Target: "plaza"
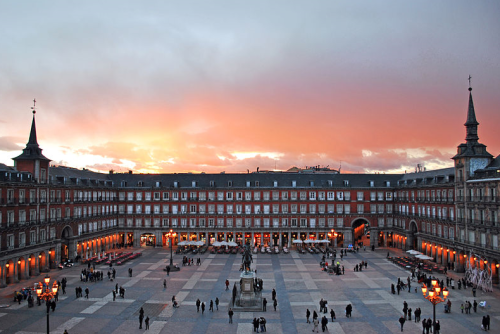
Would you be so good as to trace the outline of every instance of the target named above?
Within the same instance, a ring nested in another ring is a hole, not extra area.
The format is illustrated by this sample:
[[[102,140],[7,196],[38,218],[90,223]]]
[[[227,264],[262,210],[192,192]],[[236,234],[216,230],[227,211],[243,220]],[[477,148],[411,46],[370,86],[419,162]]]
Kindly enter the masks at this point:
[[[116,279],[110,282],[106,276],[108,265],[96,265],[96,270],[104,270],[104,281],[93,282],[80,282],[80,271],[88,266],[82,264],[60,270],[51,270],[49,274],[52,280],[67,277],[66,295],[61,292],[55,311],[50,313],[50,333],[63,333],[65,329],[70,333],[138,333],[145,330],[139,328],[139,309],[144,308],[144,316],[150,318],[150,333],[253,333],[252,319],[264,316],[267,321],[267,331],[271,333],[306,333],[312,331],[313,325],[306,323],[306,310],[319,312],[319,302],[321,298],[328,301],[328,307],[335,311],[337,320],[328,323],[328,333],[401,333],[398,319],[402,315],[403,300],[414,310],[419,306],[422,310],[421,319],[432,317],[432,304],[423,298],[419,285],[413,281],[411,292],[403,291],[399,295],[390,293],[391,283],[396,283],[398,277],[405,280],[410,274],[386,259],[387,251],[393,256],[405,256],[401,250],[390,248],[379,248],[374,251],[361,249],[359,253],[350,253],[340,261],[345,268],[345,275],[337,276],[321,271],[319,264],[322,254],[300,254],[293,248],[289,254],[254,254],[252,268],[257,269],[257,277],[262,278],[264,282],[263,296],[268,300],[267,312],[235,312],[232,325],[228,323],[228,310],[231,299],[231,290],[225,290],[225,280],[230,280],[230,287],[240,279],[241,254],[194,254],[195,265],[181,267],[179,272],[171,272],[168,278],[164,269],[169,262],[170,250],[166,248],[134,248],[134,252],[142,252],[142,256],[116,268]],[[452,312],[448,314],[443,313],[443,304],[436,305],[436,319],[440,320],[442,333],[459,333],[479,332],[483,315],[490,314],[492,331],[499,326],[500,319],[500,296],[497,289],[490,293],[477,292],[477,302],[486,301],[486,308],[478,308],[477,313],[467,314],[460,313],[460,305],[468,300],[473,302],[471,289],[464,290],[450,289],[449,299],[452,303]],[[2,333],[44,333],[46,326],[46,309],[44,305],[30,308],[25,300],[20,304],[13,302],[13,293],[44,279],[42,274],[35,278],[8,286],[0,291],[0,329]],[[422,333],[421,323],[407,320],[404,327],[405,332]],[[112,291],[116,284],[127,289],[124,298],[118,297],[113,301]],[[89,298],[76,298],[74,289],[79,286],[90,290]],[[353,272],[354,266],[362,261],[368,261],[368,268],[359,272]],[[276,288],[278,304],[277,311],[273,309],[271,295],[272,288]],[[196,299],[206,303],[205,313],[196,313]],[[209,311],[209,303],[218,297],[220,301],[219,310]],[[347,304],[353,304],[352,318],[345,318],[344,311]],[[181,307],[173,309],[171,300],[174,294]],[[174,263],[181,263],[182,255],[174,255]],[[450,277],[461,278],[463,274],[448,273]],[[196,260],[201,257],[201,266],[196,266]],[[129,278],[128,269],[132,267],[133,275]],[[163,281],[166,277],[167,289],[163,288]],[[436,275],[440,280],[444,275]],[[418,293],[413,290],[418,285]]]

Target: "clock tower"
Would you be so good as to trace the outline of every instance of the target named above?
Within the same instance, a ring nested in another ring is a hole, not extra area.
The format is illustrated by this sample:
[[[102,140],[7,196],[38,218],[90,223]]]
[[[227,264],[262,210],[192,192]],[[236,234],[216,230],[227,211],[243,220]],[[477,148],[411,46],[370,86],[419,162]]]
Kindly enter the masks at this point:
[[[474,176],[475,171],[486,167],[492,160],[493,156],[487,152],[485,145],[478,142],[478,126],[479,124],[476,119],[472,95],[472,88],[469,86],[469,100],[467,118],[465,125],[466,129],[466,142],[461,144],[457,148],[457,154],[452,158],[455,162],[455,180],[460,183],[465,181]]]

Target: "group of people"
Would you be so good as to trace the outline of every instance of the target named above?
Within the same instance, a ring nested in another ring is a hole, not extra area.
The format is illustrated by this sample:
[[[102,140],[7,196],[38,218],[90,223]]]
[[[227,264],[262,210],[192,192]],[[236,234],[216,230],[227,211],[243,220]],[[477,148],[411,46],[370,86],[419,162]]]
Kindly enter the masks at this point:
[[[184,256],[183,259],[182,264],[183,262],[183,266],[189,266],[194,265],[194,260],[193,258],[189,258],[186,256]],[[201,258],[197,258],[196,265],[201,265]]]
[[[80,287],[75,287],[76,298],[84,297],[83,296],[83,289]],[[90,288],[86,287],[85,292],[85,298],[89,299],[89,289]]]
[[[214,304],[215,306],[217,311],[219,310],[219,306],[220,302],[218,297],[216,297],[215,302],[212,300],[208,303],[209,305],[209,311],[215,312],[214,311]],[[196,303],[195,303],[197,308],[197,312],[199,312],[201,307],[202,314],[203,316],[206,306],[205,302],[201,302],[200,299],[197,299]],[[173,297],[173,302],[175,301],[175,297]]]
[[[139,329],[142,329],[143,319],[145,324],[145,330],[149,330],[149,324],[150,320],[148,315],[144,320],[144,312],[143,308],[142,306],[139,312]]]
[[[354,270],[355,272],[362,271],[362,270],[364,266],[366,270],[367,268],[367,261],[363,261],[359,264],[356,264],[354,268]]]
[[[260,317],[258,318],[254,318],[252,323],[253,323],[254,332],[255,332],[259,333],[259,329],[260,327],[260,332],[266,332],[266,320],[264,317]]]
[[[93,282],[102,281],[103,279],[103,273],[104,272],[95,270],[93,267],[91,267],[87,269],[82,269],[81,273],[80,278],[82,282],[89,282],[87,281]],[[109,278],[111,274],[108,270],[108,278]],[[114,277],[115,273],[114,275],[113,273],[113,279]]]

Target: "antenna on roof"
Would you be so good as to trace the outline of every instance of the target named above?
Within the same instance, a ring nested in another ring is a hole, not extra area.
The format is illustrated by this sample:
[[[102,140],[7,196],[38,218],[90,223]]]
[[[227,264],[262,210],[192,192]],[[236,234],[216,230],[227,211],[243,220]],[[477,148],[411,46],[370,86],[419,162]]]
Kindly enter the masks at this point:
[[[36,112],[35,108],[36,106],[36,99],[34,99],[33,102],[34,102],[34,106],[30,108],[34,111],[32,111],[34,115]]]
[[[339,170],[339,174],[341,170],[341,165],[342,161],[340,161]]]

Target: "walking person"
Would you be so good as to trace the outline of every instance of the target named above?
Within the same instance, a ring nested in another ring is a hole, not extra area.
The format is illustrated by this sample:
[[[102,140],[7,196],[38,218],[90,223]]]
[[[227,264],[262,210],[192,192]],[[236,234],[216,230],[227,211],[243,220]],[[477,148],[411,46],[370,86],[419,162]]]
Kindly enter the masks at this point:
[[[202,316],[204,314],[205,308],[205,304],[206,303],[202,302],[201,306],[202,312]]]
[[[276,298],[276,292],[274,288],[273,287],[272,294],[272,300],[274,301]]]
[[[115,290],[112,290],[113,300],[114,302],[116,299],[116,294]]]
[[[233,324],[231,323],[233,323],[233,318],[232,320],[234,312],[233,311],[231,307],[228,312],[229,319],[229,323]]]
[[[404,316],[401,316],[399,319],[400,327],[401,325],[401,332],[403,332],[403,328],[405,321],[406,321]]]
[[[218,297],[216,297],[215,302],[216,309],[219,310],[219,301]]]
[[[311,314],[309,309],[306,309],[306,323],[310,323],[310,319],[309,319]]]
[[[150,321],[149,317],[150,316],[146,317],[145,322],[145,328],[146,326],[145,330],[149,330],[149,321]]]
[[[324,333],[327,328],[328,320],[326,316],[323,316],[321,322],[322,328],[322,330]]]
[[[210,309],[208,310],[213,312],[213,304],[214,306],[213,300],[210,300],[209,308]]]
[[[266,311],[267,309],[267,299],[265,298],[263,298],[263,311]]]
[[[320,332],[318,330],[319,322],[318,318],[314,318],[313,320],[313,324],[314,326],[312,331],[313,333],[316,329],[316,332]]]
[[[334,320],[336,317],[335,313],[333,309],[330,310],[331,321],[334,322]]]
[[[199,312],[200,308],[201,302],[198,298],[196,302],[197,312]]]
[[[163,282],[164,290],[167,288],[167,282],[165,278]]]
[[[86,293],[85,298],[87,298],[88,300],[89,296],[89,291],[88,286],[85,290],[85,295]]]
[[[278,306],[277,300],[275,297],[273,304],[275,312],[277,309],[277,304]]]
[[[229,281],[227,278],[225,282],[226,288],[227,291],[229,288]]]

